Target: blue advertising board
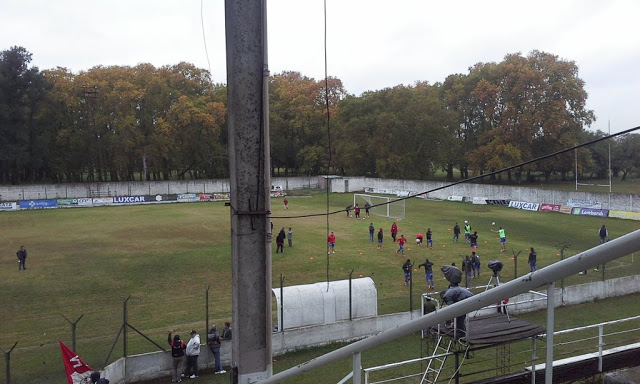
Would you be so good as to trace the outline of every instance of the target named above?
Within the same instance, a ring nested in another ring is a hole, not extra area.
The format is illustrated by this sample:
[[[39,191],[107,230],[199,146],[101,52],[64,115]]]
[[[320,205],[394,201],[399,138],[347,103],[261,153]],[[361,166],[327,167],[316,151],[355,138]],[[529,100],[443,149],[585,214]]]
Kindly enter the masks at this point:
[[[20,201],[19,207],[22,209],[31,209],[52,208],[56,208],[57,206],[57,200],[27,200],[25,201]]]

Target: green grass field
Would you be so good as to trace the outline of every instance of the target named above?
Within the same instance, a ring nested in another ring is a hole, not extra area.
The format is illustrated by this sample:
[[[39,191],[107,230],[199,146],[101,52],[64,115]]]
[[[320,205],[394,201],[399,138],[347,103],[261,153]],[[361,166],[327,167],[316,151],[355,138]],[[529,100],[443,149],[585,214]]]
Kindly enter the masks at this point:
[[[5,309],[0,316],[0,347],[7,349],[19,342],[11,357],[12,383],[65,383],[57,340],[71,344],[71,327],[60,314],[74,320],[82,315],[77,331],[77,351],[94,369],[102,367],[122,323],[122,301],[131,295],[128,304],[129,323],[162,345],[169,329],[184,334],[193,328],[205,333],[205,291],[210,285],[210,322],[219,324],[231,318],[229,208],[220,203],[175,204],[8,212],[0,213],[0,299]],[[490,276],[485,263],[494,258],[505,262],[501,280],[510,281],[514,275],[513,251],[521,251],[518,261],[518,276],[527,273],[527,247],[536,247],[539,269],[560,259],[553,243],[569,241],[571,245],[564,255],[569,256],[598,244],[597,229],[605,223],[613,238],[639,228],[639,222],[524,211],[500,207],[412,199],[406,202],[407,217],[398,223],[400,232],[410,239],[406,257],[396,255],[389,233],[391,222],[379,217],[357,221],[342,214],[330,216],[330,229],[337,235],[336,254],[330,255],[329,274],[331,280],[346,279],[353,268],[355,276],[370,276],[377,283],[379,314],[409,310],[408,288],[404,286],[401,266],[407,257],[422,263],[427,256],[438,266],[460,261],[470,251],[467,243],[450,244],[454,222],[469,220],[474,230],[478,231],[483,275],[478,284],[486,284]],[[325,281],[327,269],[326,240],[326,218],[320,217],[298,219],[274,219],[274,232],[281,227],[293,227],[294,247],[277,254],[273,252],[273,286],[278,286],[280,274],[284,275],[286,286]],[[289,196],[290,210],[284,211],[281,199],[273,199],[273,216],[288,216],[326,211],[325,194],[309,191],[310,196]],[[607,278],[640,273],[640,263],[629,255],[607,266]],[[133,354],[153,351],[156,347],[130,331],[128,353]],[[425,233],[427,226],[434,232],[434,249],[428,251],[412,244],[418,231]],[[383,250],[368,242],[368,226],[371,221],[376,228],[383,227],[386,235]],[[509,251],[501,254],[497,234],[491,232],[491,221],[506,229]],[[352,195],[331,194],[331,210],[342,209],[353,200]],[[18,272],[15,253],[21,244],[28,249],[27,270]],[[566,285],[601,279],[601,274],[590,272],[585,276],[575,276],[565,279]],[[419,296],[425,287],[421,270],[415,277],[414,303],[419,306]],[[109,361],[122,356],[121,338]],[[436,272],[436,289],[446,288],[445,280]]]

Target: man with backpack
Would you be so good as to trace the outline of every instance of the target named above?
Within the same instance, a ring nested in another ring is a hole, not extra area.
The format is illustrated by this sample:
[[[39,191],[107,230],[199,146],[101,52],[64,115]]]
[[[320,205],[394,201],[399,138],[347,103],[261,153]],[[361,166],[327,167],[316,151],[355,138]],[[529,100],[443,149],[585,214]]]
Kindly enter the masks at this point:
[[[171,353],[173,361],[172,370],[172,382],[179,382],[181,381],[180,377],[178,373],[179,369],[184,357],[186,347],[185,343],[181,340],[179,335],[176,334],[173,338],[171,337],[172,333],[170,331],[168,334],[168,342],[171,347]]]
[[[217,328],[217,325],[213,325],[211,329],[208,334],[208,344],[211,350],[214,357],[215,366],[214,367],[214,374],[223,374],[227,372],[222,368],[220,358],[220,352],[221,342]]]

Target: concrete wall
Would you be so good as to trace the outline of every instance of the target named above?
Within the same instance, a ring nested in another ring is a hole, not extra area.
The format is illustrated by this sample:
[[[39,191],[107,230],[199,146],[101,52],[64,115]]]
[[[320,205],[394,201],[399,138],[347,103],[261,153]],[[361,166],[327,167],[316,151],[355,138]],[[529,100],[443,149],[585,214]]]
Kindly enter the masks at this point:
[[[92,191],[113,196],[131,196],[165,194],[200,193],[229,192],[229,180],[223,180],[162,181],[142,182],[115,182],[93,183],[61,184],[40,184],[13,186],[9,185],[0,185],[0,201],[34,200],[41,199],[73,198],[92,197]],[[318,188],[318,177],[272,178],[272,185],[282,185],[285,190],[308,188]]]
[[[348,342],[358,340],[398,326],[420,315],[420,309],[411,313],[405,312],[340,322],[296,328],[272,334],[272,347],[274,356],[303,348],[320,346],[336,342]],[[170,351],[165,352],[155,352],[132,356],[118,360],[105,368],[104,375],[113,384],[125,384],[171,376],[171,361]],[[640,276],[629,276],[611,280],[588,283],[556,289],[555,296],[555,307],[590,302],[594,300],[640,292]],[[509,299],[509,313],[515,314],[547,309],[546,299],[538,294],[527,293]],[[208,347],[203,345],[198,363],[201,369],[213,369],[213,357]],[[231,361],[231,342],[223,342],[221,349],[221,359],[224,366],[229,366]],[[479,315],[493,313],[496,309],[486,309],[478,312]],[[546,293],[544,286],[540,293]],[[525,302],[532,299],[538,300],[533,302]]]
[[[537,203],[566,204],[569,199],[594,200],[603,203],[601,208],[640,212],[640,195],[599,193],[574,191],[559,191],[527,187],[492,185],[464,183],[429,193],[427,197],[445,200],[449,196],[482,197],[496,199],[512,200]],[[449,183],[422,181],[369,178],[356,178],[332,179],[332,192],[345,192],[345,180],[348,179],[349,192],[363,191],[367,187],[392,191],[417,193],[443,187]]]
[[[116,182],[45,185],[41,184],[16,186],[0,185],[0,201],[7,201],[91,197],[92,191],[118,196],[195,193],[229,192],[229,180],[216,180],[166,181],[142,182]],[[444,199],[452,195],[472,197],[482,197],[540,203],[565,204],[569,199],[592,200],[602,202],[603,209],[611,209],[640,212],[640,195],[584,192],[558,191],[526,187],[491,185],[464,183],[428,194],[431,198]],[[329,180],[332,192],[341,193],[363,192],[366,187],[370,187],[395,191],[422,192],[448,185],[448,183],[436,182],[355,177],[342,177]],[[286,190],[319,187],[318,176],[308,177],[273,177],[271,184],[281,186]]]

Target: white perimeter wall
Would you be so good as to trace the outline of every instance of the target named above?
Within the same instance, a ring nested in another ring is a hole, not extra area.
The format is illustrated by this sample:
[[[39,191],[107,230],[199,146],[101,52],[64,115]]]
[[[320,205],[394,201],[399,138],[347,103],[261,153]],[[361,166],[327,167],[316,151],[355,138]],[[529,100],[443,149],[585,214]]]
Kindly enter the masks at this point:
[[[91,197],[91,192],[96,191],[114,196],[129,196],[167,194],[229,192],[229,180],[160,181],[148,182],[119,182],[64,184],[40,184],[13,186],[0,184],[0,201],[8,201]],[[611,209],[640,212],[640,195],[561,191],[550,190],[528,187],[506,186],[464,183],[428,194],[431,198],[446,199],[450,195],[522,201],[536,203],[566,204],[569,199],[592,200],[602,202],[603,209]],[[340,193],[362,192],[367,187],[397,191],[422,192],[447,185],[449,183],[357,177],[337,177],[329,180],[331,192]],[[309,188],[316,188],[320,185],[317,175],[308,177],[272,177],[271,185],[280,185],[286,190]]]
[[[340,322],[296,328],[272,334],[272,344],[274,356],[299,349],[324,345],[336,342],[348,342],[367,337],[407,322],[420,315],[420,310],[416,310],[412,313],[406,312]],[[104,368],[104,377],[108,378],[112,384],[132,383],[164,377],[170,377],[172,359],[169,351],[136,355],[121,359]],[[556,307],[590,302],[594,300],[625,295],[640,292],[640,276],[630,276],[621,278],[570,286],[563,288],[555,288]],[[539,300],[532,303],[513,304],[531,299],[541,299],[539,295],[529,293],[510,298],[509,312],[513,314],[524,313],[546,308],[546,300]],[[203,345],[198,362],[200,369],[213,369],[213,357],[208,347]],[[221,358],[223,365],[229,366],[231,359],[231,342],[223,342],[221,349]],[[546,294],[546,289],[541,286],[541,292]],[[492,314],[495,310],[488,309]]]

